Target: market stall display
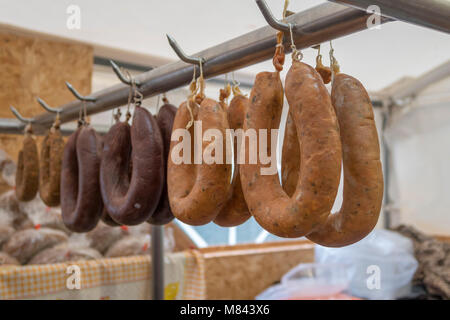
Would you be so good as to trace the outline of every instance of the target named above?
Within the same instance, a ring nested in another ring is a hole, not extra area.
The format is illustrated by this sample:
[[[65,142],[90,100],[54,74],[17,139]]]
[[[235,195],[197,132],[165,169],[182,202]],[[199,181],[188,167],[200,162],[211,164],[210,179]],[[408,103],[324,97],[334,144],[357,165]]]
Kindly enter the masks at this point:
[[[127,280],[122,287],[134,282],[139,286],[135,297],[148,297],[148,292],[142,295],[142,287],[152,280],[153,298],[196,296],[184,292],[189,263],[194,264],[201,298],[205,297],[205,253],[186,251],[183,255],[163,257],[165,252],[173,252],[177,246],[170,223],[174,218],[195,238],[195,227],[213,222],[221,228],[236,228],[252,218],[262,229],[257,241],[264,241],[265,235],[287,238],[305,238],[319,246],[315,255],[342,247],[341,253],[350,253],[344,259],[351,260],[359,250],[374,253],[354,259],[358,268],[380,257],[377,263],[390,270],[402,271],[409,276],[388,279],[385,286],[401,283],[383,296],[371,295],[351,281],[367,286],[360,269],[346,287],[360,297],[403,298],[402,294],[409,290],[415,267],[412,248],[400,235],[373,240],[381,209],[391,210],[388,205],[383,208],[385,188],[381,159],[383,155],[389,160],[387,149],[380,150],[379,136],[373,110],[374,105],[386,107],[387,101],[373,103],[363,84],[353,76],[341,72],[331,40],[366,28],[367,13],[346,8],[319,6],[300,14],[288,13],[286,0],[282,20],[276,20],[263,0],[256,0],[270,27],[265,27],[192,56],[186,55],[171,36],[168,41],[181,60],[132,77],[110,61],[114,71],[122,84],[83,96],[66,81],[67,87],[78,100],[56,109],[41,104],[50,113],[27,118],[11,107],[19,123],[10,125],[0,121],[0,131],[24,133],[23,145],[19,153],[14,188],[0,195],[0,264],[16,266],[0,269],[0,279],[17,279],[17,284],[5,286],[6,297],[26,297],[18,287],[27,280],[11,273],[12,267],[39,278],[46,272],[57,278],[55,269],[74,266],[97,271],[84,289],[120,285],[123,269]],[[415,253],[423,258],[419,278],[431,294],[447,298],[447,246],[419,236],[413,230],[401,230],[416,240]],[[274,70],[256,73],[248,99],[240,90],[236,80],[231,85],[227,77],[217,99],[205,90],[207,78],[254,64],[271,57]],[[90,124],[90,115],[122,106],[129,98],[124,121],[118,108],[106,132]],[[176,101],[178,108],[168,102],[165,92],[188,83],[190,88],[185,100]],[[164,106],[151,111],[143,105],[143,98],[163,93]],[[78,126],[64,142],[59,125],[76,119],[78,115]],[[318,50],[315,67],[307,63],[301,50],[311,47]],[[320,51],[320,43],[330,41],[330,64],[325,66]],[[58,279],[56,287],[44,294],[49,297],[56,293],[71,297]],[[340,196],[339,185],[344,186],[340,211],[332,212]],[[165,285],[168,270],[177,275],[177,280]],[[286,76],[282,73],[288,51],[292,52]],[[51,127],[38,148],[38,136]],[[310,297],[296,293],[282,298]],[[280,288],[297,280],[282,280]],[[151,260],[152,276],[143,273],[149,266]],[[314,266],[311,270],[318,272],[323,269]],[[389,110],[383,110],[383,115],[388,118]],[[385,16],[380,23],[393,19]],[[232,92],[234,96],[229,105],[228,99]],[[281,120],[287,111],[286,124]],[[277,137],[284,129],[284,138]]]

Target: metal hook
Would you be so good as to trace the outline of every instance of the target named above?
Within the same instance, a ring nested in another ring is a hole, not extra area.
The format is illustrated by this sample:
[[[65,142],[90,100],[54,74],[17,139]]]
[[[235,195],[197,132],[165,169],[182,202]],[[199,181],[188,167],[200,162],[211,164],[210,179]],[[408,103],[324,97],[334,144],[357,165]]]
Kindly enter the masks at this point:
[[[121,71],[119,66],[112,60],[109,60],[114,72],[120,80],[123,83],[131,86],[132,85],[132,81],[126,77],[125,77]],[[139,81],[135,80],[134,79],[134,83],[136,86],[140,86],[141,84]]]
[[[200,57],[192,57],[185,54],[183,50],[179,47],[178,43],[176,42],[174,38],[167,34],[166,35],[170,45],[173,49],[179,58],[183,61],[190,64],[195,64],[199,65],[201,64],[205,64],[205,59]]]
[[[42,98],[37,97],[37,100],[40,105],[47,111],[51,113],[61,113],[61,109],[59,108],[53,108],[49,106],[46,102],[41,99]]]
[[[35,119],[33,118],[26,118],[21,115],[18,111],[17,109],[12,106],[10,106],[10,109],[15,116],[18,120],[24,123],[30,124],[35,122]]]
[[[284,32],[290,32],[290,24],[288,23],[281,22],[274,17],[270,9],[264,0],[256,0],[256,2],[265,19],[270,26],[275,29]]]
[[[73,87],[70,83],[66,81],[66,85],[68,88],[77,99],[81,101],[91,102],[95,102],[96,100],[96,98],[90,97],[86,97],[79,94]]]

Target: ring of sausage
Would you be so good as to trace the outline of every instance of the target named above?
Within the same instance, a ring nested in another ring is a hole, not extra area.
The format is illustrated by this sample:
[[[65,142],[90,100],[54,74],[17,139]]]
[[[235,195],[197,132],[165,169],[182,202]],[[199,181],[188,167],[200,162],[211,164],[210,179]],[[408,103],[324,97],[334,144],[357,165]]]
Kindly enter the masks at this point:
[[[131,127],[125,122],[119,122],[112,126],[108,133],[104,138],[104,145],[100,168],[100,186],[102,198],[106,209],[110,217],[118,223],[125,225],[136,225],[148,220],[155,210],[161,196],[164,178],[163,145],[161,134],[155,119],[146,109],[136,106]]]
[[[67,228],[75,232],[86,232],[92,230],[97,224],[101,216],[103,209],[103,204],[101,198],[99,183],[99,171],[102,143],[100,138],[96,133],[94,129],[88,126],[80,126],[69,138],[64,148],[62,163],[61,180],[61,209],[63,221]]]
[[[260,225],[269,232],[282,237],[298,237],[306,235],[317,226],[325,222],[328,213],[331,209],[338,190],[341,165],[341,148],[338,125],[329,94],[320,76],[315,69],[299,61],[294,61],[286,77],[286,96],[290,106],[290,114],[296,126],[298,139],[300,147],[300,172],[295,191],[290,198],[280,184],[277,174],[263,175],[260,169],[266,167],[258,161],[256,165],[247,163],[240,166],[242,187],[247,204],[252,214]],[[259,129],[278,129],[283,105],[283,88],[278,72],[262,72],[257,75],[251,94],[249,107],[244,124],[244,130],[255,129],[259,136]],[[271,141],[271,133],[267,132],[268,141]]]
[[[189,154],[184,154],[185,150],[178,147],[186,143],[172,140],[168,162],[167,181],[170,206],[174,216],[183,222],[192,225],[202,225],[210,222],[216,217],[231,195],[231,165],[222,160],[223,163],[207,163],[195,164],[193,160],[195,151],[194,144],[194,126],[190,126],[189,130],[190,150],[194,151]],[[191,109],[193,117],[202,124],[202,129],[206,133],[208,129],[216,129],[221,133],[222,137],[221,141],[215,141],[218,145],[225,146],[226,140],[226,131],[229,127],[226,112],[218,102],[206,97],[201,103],[200,108],[195,104],[191,102]],[[185,129],[192,116],[185,101],[179,107],[174,121],[172,137],[174,132],[178,129]],[[189,163],[174,163],[174,151],[191,161]],[[210,144],[203,140],[199,155],[203,156],[206,149]]]
[[[15,181],[16,184],[15,191],[18,201],[30,201],[36,197],[39,185],[39,160],[37,147],[35,139],[32,137],[31,132],[27,132],[25,135],[22,148],[19,152]]]
[[[41,148],[40,157],[39,191],[42,201],[48,206],[58,206],[60,203],[60,191],[61,169],[64,146],[64,141],[60,132],[59,127],[52,127],[49,132],[44,138]]]
[[[234,164],[235,162],[232,185],[232,193],[231,197],[214,220],[217,225],[224,227],[230,227],[239,225],[248,220],[251,216],[246,203],[242,190],[241,181],[239,171],[239,164],[237,163],[238,155],[238,144],[236,139],[234,139]],[[248,98],[241,94],[238,94],[233,97],[227,110],[227,116],[230,127],[232,130],[242,129],[245,116],[249,103]]]
[[[177,111],[177,108],[171,104],[165,103],[160,109],[156,117],[156,120],[161,131],[164,147],[164,167],[165,177],[167,174],[167,163],[169,155],[171,136],[174,119]],[[157,208],[151,217],[146,221],[149,223],[155,225],[163,225],[168,223],[174,219],[174,217],[171,211],[169,202],[167,186],[167,179],[164,179],[164,184],[161,197]]]
[[[342,205],[340,211],[334,214],[330,214],[326,222],[311,233],[306,237],[316,243],[324,246],[335,247],[345,246],[356,242],[365,237],[376,226],[381,208],[383,196],[383,176],[380,158],[380,150],[377,131],[375,124],[371,101],[362,84],[356,79],[348,75],[340,73],[335,76],[332,88],[332,102],[338,118],[343,152],[344,188]]]

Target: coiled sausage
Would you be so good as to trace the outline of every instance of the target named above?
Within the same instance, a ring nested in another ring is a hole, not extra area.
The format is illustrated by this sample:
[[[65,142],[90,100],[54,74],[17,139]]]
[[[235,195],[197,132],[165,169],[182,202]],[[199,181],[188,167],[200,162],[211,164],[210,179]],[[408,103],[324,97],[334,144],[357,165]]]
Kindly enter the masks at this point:
[[[231,164],[227,164],[224,158],[222,163],[214,163],[208,164],[203,162],[199,164],[194,164],[194,126],[191,126],[188,131],[190,135],[186,138],[190,140],[191,154],[184,154],[185,150],[180,151],[178,145],[184,142],[171,141],[170,156],[169,155],[167,178],[170,207],[175,217],[185,223],[192,225],[202,225],[211,222],[218,214],[231,195]],[[193,118],[201,122],[203,131],[210,129],[217,129],[222,135],[221,141],[216,141],[220,145],[225,146],[226,131],[229,127],[226,112],[218,102],[205,97],[199,107],[190,101]],[[178,129],[184,129],[191,118],[186,102],[179,106],[173,125],[173,132]],[[190,163],[174,163],[175,151],[186,158],[190,158]],[[201,156],[210,143],[202,141]]]
[[[234,139],[234,163],[235,163],[233,180],[232,185],[232,193],[231,197],[214,220],[214,222],[220,226],[227,227],[236,226],[241,224],[248,220],[251,216],[246,203],[242,190],[241,181],[239,171],[239,164],[237,163],[238,155],[238,144],[236,139]],[[242,129],[245,116],[249,103],[248,98],[241,94],[238,94],[233,97],[227,110],[227,116],[230,128],[235,130]]]
[[[162,192],[164,176],[163,145],[161,133],[154,117],[144,108],[136,106],[133,117],[131,129],[127,122],[119,122],[115,124],[104,138],[104,145],[100,169],[100,179],[101,193],[105,207],[110,217],[118,223],[126,225],[136,225],[148,220],[157,207]]]
[[[261,163],[241,165],[241,179],[244,196],[251,213],[262,227],[273,234],[283,237],[298,237],[303,236],[325,221],[328,213],[331,209],[338,190],[341,165],[341,146],[339,138],[339,128],[329,95],[319,74],[311,67],[299,61],[294,61],[286,77],[286,96],[290,106],[290,113],[296,126],[298,139],[300,143],[300,172],[296,189],[292,197],[288,196],[281,186],[277,174],[267,175],[262,175],[260,169],[264,167]],[[283,102],[283,88],[278,72],[262,72],[257,75],[251,94],[249,107],[244,124],[244,130],[253,129],[278,129]]]
[[[63,154],[61,177],[61,208],[63,221],[67,228],[75,232],[86,232],[92,230],[97,224],[101,216],[103,209],[99,183],[99,172],[102,144],[101,140],[92,127],[82,125],[69,138],[65,146]]]
[[[156,120],[161,131],[164,147],[164,172],[166,178],[167,170],[167,163],[169,155],[171,138],[172,129],[174,120],[177,110],[175,106],[166,102],[160,109],[156,117]],[[157,208],[151,217],[146,221],[149,223],[155,225],[163,225],[168,223],[174,219],[174,217],[171,211],[169,202],[167,186],[167,179],[164,179],[164,183],[161,197]]]
[[[371,101],[362,84],[356,79],[348,75],[340,73],[335,76],[331,95],[334,108],[338,118],[343,149],[344,187],[343,202],[340,211],[334,214],[330,214],[324,224],[317,227],[315,231],[307,235],[307,238],[316,243],[324,246],[335,247],[345,246],[356,242],[365,237],[376,225],[381,207],[383,195],[383,177],[380,156],[378,136],[375,124]]]

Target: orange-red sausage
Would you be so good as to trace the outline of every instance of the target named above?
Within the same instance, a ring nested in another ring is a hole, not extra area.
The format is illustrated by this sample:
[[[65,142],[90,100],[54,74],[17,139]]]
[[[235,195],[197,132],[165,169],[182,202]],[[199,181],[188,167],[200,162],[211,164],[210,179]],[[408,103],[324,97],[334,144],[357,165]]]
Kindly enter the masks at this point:
[[[289,71],[286,78],[286,94],[290,107],[290,113],[296,125],[298,139],[300,143],[300,172],[296,190],[290,198],[279,184],[278,174],[268,175],[261,175],[260,168],[265,167],[261,163],[241,165],[241,178],[244,195],[250,211],[258,223],[269,232],[282,237],[298,237],[303,236],[325,221],[332,206],[337,193],[339,183],[341,164],[341,146],[339,138],[339,130],[335,113],[331,104],[331,100],[320,76],[314,68],[301,62],[295,61]],[[283,89],[278,72],[262,72],[257,75],[251,94],[249,108],[244,124],[244,129],[278,129],[283,102]]]
[[[381,207],[383,195],[383,178],[380,155],[378,136],[375,124],[371,101],[362,84],[356,79],[348,75],[340,73],[336,75],[332,89],[332,100],[339,122],[343,153],[344,183],[344,190],[342,207],[338,213],[329,215],[326,223],[317,227],[315,231],[307,235],[307,238],[316,243],[324,246],[335,247],[345,246],[356,242],[365,237],[376,225]]]
[[[231,174],[231,164],[227,164],[224,158],[221,165],[217,163],[207,164],[202,159],[202,164],[194,164],[193,160],[194,154],[194,124],[189,130],[190,134],[191,152],[191,164],[183,163],[177,164],[173,162],[173,149],[181,142],[175,141],[171,141],[170,157],[169,155],[167,178],[169,199],[172,212],[178,219],[185,223],[192,225],[202,225],[211,222],[218,214],[231,195],[231,186],[230,182]],[[191,103],[193,115],[195,120],[201,121],[204,134],[209,129],[216,129],[220,131],[222,135],[222,145],[225,150],[226,140],[226,131],[229,127],[226,112],[223,108],[220,103],[208,98],[204,98],[199,107]],[[184,129],[190,120],[190,114],[185,101],[179,108],[176,115],[173,126],[173,132],[178,129]],[[201,148],[202,155],[206,148],[211,142],[203,140]]]
[[[235,163],[233,180],[232,185],[232,194],[230,200],[225,205],[218,215],[214,220],[215,223],[221,226],[226,227],[236,226],[241,224],[248,220],[251,216],[246,203],[242,190],[241,181],[239,173],[239,164],[237,163],[238,143],[237,144],[237,137],[234,141],[234,163]],[[238,94],[233,97],[227,110],[228,120],[231,129],[237,130],[238,129],[242,129],[245,116],[249,103],[248,98],[241,94]]]

